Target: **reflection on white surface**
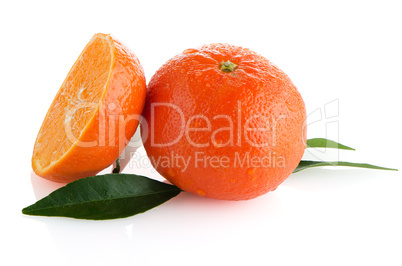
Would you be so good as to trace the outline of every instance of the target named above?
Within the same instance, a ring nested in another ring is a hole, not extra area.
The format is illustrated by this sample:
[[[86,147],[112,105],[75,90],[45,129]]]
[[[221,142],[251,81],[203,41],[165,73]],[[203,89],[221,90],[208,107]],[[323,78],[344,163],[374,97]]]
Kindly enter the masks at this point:
[[[67,266],[77,262],[90,264],[96,261],[101,261],[101,265],[121,263],[125,265],[130,262],[141,261],[141,265],[155,265],[152,263],[162,263],[166,260],[176,260],[168,255],[168,251],[175,248],[169,243],[175,242],[186,243],[181,249],[183,256],[187,257],[200,249],[204,249],[214,243],[220,245],[216,240],[221,238],[225,239],[230,238],[237,243],[239,234],[243,235],[247,232],[253,233],[256,228],[250,226],[250,222],[256,219],[273,219],[283,211],[279,199],[274,194],[268,195],[252,201],[223,201],[203,198],[199,196],[183,192],[178,196],[160,206],[145,213],[122,219],[99,221],[81,220],[69,218],[49,217],[28,217],[46,225],[47,230],[52,240],[52,246],[57,249]],[[273,233],[277,229],[273,228],[269,229]],[[50,186],[49,190],[55,188]]]
[[[31,174],[31,182],[32,186],[35,196],[36,200],[37,200],[41,199],[49,194],[55,190],[65,185],[65,183],[59,183],[55,182],[42,178],[38,176],[32,171]]]

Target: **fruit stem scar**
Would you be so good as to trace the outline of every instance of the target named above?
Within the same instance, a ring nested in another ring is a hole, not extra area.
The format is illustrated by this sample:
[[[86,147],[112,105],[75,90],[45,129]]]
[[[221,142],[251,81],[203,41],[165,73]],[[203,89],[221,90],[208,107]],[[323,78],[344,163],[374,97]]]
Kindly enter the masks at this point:
[[[229,61],[223,62],[221,62],[221,64],[220,69],[225,72],[233,72],[237,67],[237,65],[233,63],[228,60]]]

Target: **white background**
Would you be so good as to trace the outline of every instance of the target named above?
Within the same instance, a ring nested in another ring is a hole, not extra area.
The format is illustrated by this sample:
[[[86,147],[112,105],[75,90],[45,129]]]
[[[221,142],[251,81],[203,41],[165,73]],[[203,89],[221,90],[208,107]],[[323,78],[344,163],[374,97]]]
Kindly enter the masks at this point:
[[[303,96],[310,116],[308,137],[328,137],[353,147],[356,151],[316,151],[306,153],[306,158],[318,157],[328,160],[344,160],[370,163],[402,169],[401,147],[402,35],[401,7],[399,1],[233,1],[144,1],[2,1],[0,5],[1,157],[1,238],[0,264],[5,265],[402,265],[401,172],[348,168],[317,168],[291,175],[277,190],[250,201],[230,202],[207,199],[185,193],[146,213],[124,219],[99,221],[23,216],[20,210],[61,186],[33,176],[30,161],[35,138],[49,105],[73,63],[92,35],[98,32],[110,33],[129,47],[141,61],[148,80],[164,62],[185,49],[213,42],[225,42],[250,48],[268,58],[288,74]],[[161,179],[151,168],[138,168],[132,163],[124,172],[145,174]]]

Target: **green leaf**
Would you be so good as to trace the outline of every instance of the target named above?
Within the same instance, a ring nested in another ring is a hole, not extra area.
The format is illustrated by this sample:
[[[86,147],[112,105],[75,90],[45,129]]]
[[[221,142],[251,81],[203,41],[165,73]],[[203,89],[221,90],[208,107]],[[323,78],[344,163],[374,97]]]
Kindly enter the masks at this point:
[[[141,176],[130,174],[105,174],[107,175],[94,176],[85,178],[72,182],[61,188],[53,192],[46,197],[27,207],[22,210],[23,214],[31,215],[50,216],[59,216],[76,218],[97,220],[121,218],[141,213],[153,208],[163,203],[179,194],[181,190],[175,186],[167,184]]]
[[[312,139],[308,139],[307,142],[307,148],[331,148],[349,150],[355,150],[355,149],[341,144],[334,141],[323,138],[314,138]]]
[[[314,161],[302,160],[293,172],[294,173],[310,168],[314,167],[331,166],[340,166],[355,167],[366,168],[382,170],[389,170],[398,171],[397,169],[382,167],[364,163],[355,163],[340,161],[324,162],[326,161]]]

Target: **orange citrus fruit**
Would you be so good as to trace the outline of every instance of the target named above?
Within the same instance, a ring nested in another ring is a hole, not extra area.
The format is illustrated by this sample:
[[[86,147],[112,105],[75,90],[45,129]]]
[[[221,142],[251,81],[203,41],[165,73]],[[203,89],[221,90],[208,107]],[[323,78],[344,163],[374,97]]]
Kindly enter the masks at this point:
[[[154,168],[169,181],[185,191],[212,198],[228,200],[242,200],[254,198],[273,190],[289,176],[298,164],[304,152],[306,141],[306,129],[305,124],[306,114],[305,105],[299,92],[286,74],[264,57],[248,49],[226,44],[210,44],[197,49],[188,49],[168,61],[156,72],[149,82],[142,126],[142,137],[147,154]]]
[[[146,92],[146,84],[143,70],[136,56],[120,43],[109,35],[96,33],[86,46],[72,67],[52,103],[42,124],[35,143],[32,159],[32,166],[35,173],[40,176],[56,182],[69,182],[81,178],[94,175],[114,162],[123,150],[135,132],[144,105]]]

